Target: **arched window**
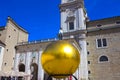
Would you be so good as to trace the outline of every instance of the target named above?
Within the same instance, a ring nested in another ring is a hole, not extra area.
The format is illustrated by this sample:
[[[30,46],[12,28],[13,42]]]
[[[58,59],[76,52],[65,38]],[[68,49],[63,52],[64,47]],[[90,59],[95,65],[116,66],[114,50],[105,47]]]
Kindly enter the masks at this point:
[[[101,56],[99,59],[100,62],[107,61],[108,61],[108,57],[106,56]]]
[[[20,65],[19,63],[19,71],[21,72],[25,72],[25,65],[21,63]]]

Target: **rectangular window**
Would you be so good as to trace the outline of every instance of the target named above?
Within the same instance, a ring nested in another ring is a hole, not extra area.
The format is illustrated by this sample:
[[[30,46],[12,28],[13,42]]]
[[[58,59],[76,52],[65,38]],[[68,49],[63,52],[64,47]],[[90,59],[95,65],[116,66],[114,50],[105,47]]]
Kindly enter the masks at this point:
[[[97,39],[96,43],[97,41],[97,48],[107,47],[105,46],[107,46],[107,42],[105,38],[101,39]]]
[[[74,22],[69,22],[69,30],[74,30]]]
[[[97,42],[98,46],[97,44],[98,47],[102,47],[102,44],[101,39],[97,39]]]
[[[103,47],[106,47],[107,45],[106,39],[102,39],[103,43]]]

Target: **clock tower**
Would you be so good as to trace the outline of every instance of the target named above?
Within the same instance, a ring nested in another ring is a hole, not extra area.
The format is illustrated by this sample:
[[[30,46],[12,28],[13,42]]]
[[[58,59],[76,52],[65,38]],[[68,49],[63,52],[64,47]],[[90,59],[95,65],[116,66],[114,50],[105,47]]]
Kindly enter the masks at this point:
[[[74,38],[80,46],[81,50],[80,51],[81,60],[80,65],[78,69],[75,73],[74,75],[79,79],[77,80],[88,80],[88,72],[87,61],[88,63],[87,58],[87,53],[86,38],[86,28],[87,14],[84,7],[84,0],[61,0],[60,9],[61,15],[60,13],[61,17],[61,27],[63,34],[63,39],[65,39]]]

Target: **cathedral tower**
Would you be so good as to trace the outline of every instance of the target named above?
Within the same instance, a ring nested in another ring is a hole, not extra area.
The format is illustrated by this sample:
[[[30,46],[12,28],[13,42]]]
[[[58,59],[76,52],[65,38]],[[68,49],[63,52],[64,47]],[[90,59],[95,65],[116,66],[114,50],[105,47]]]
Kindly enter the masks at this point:
[[[77,41],[81,48],[81,52],[80,50],[81,54],[80,54],[81,56],[81,62],[79,68],[76,72],[75,74],[79,80],[88,80],[88,75],[87,60],[87,55],[86,40],[86,24],[87,16],[84,6],[84,0],[61,0],[60,10],[61,14],[61,28],[63,32],[63,39],[66,39],[73,38]]]
[[[82,0],[62,0],[61,3],[60,7],[61,15],[61,27],[63,30],[63,32],[73,32],[73,31],[86,29],[85,18],[86,20],[86,14],[84,6],[84,1]]]

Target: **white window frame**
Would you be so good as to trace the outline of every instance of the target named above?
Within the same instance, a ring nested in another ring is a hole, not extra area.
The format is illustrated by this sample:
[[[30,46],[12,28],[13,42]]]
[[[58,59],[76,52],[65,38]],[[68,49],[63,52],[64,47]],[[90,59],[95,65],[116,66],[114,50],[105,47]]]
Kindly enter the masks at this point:
[[[97,39],[96,40],[96,47],[99,48],[107,48],[108,44],[107,43],[107,39],[105,38],[99,38]],[[101,41],[101,47],[98,47],[98,39],[102,40]],[[106,39],[106,46],[103,46],[103,39]]]

